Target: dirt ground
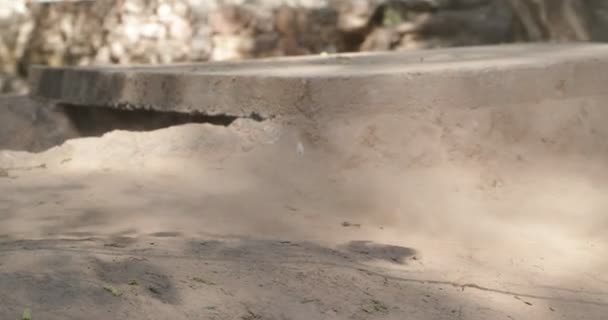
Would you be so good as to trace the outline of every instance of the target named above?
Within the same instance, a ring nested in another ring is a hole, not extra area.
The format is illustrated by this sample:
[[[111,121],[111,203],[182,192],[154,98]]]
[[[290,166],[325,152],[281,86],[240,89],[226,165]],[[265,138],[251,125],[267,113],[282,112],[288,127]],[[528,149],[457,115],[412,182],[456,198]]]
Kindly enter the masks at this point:
[[[539,127],[534,113],[527,113],[525,123],[537,129],[517,125],[505,110],[476,110],[477,119],[502,119],[485,134],[462,129],[470,115],[425,112],[408,119],[387,115],[348,118],[342,126],[318,127],[316,135],[280,120],[237,120],[229,125],[187,124],[146,132],[112,131],[100,137],[73,139],[41,153],[0,150],[0,319],[19,319],[27,308],[35,319],[467,319],[604,319],[608,309],[605,197],[608,188],[600,129],[596,129],[594,138],[576,128],[601,128],[594,116],[577,116],[601,110],[587,104],[585,109],[567,111],[565,106],[554,105],[552,119]],[[463,139],[474,132],[478,143]]]

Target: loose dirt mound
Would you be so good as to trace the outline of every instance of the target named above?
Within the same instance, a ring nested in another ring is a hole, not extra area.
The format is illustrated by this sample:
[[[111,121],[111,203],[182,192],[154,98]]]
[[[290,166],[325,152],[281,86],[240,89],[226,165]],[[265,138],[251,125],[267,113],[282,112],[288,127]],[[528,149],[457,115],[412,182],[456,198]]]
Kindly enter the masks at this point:
[[[608,184],[605,175],[605,130],[602,106],[581,98],[580,107],[554,101],[539,104],[534,111],[526,107],[438,110],[423,108],[405,113],[346,114],[327,123],[310,123],[301,119],[237,120],[228,125],[189,124],[145,132],[113,131],[102,136],[71,140],[40,154],[0,150],[0,256],[0,318],[15,319],[28,307],[37,319],[125,318],[136,319],[374,319],[603,318],[608,310],[606,295],[605,195]]]

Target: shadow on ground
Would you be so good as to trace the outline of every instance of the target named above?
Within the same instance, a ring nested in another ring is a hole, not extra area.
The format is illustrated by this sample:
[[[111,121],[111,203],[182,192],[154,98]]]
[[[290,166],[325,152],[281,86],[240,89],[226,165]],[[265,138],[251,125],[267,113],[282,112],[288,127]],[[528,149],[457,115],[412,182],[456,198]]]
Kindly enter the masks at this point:
[[[117,244],[116,239],[100,239],[4,242],[0,244],[0,254],[3,262],[0,266],[0,297],[3,301],[0,311],[2,318],[14,318],[25,308],[31,308],[37,317],[48,319],[77,319],[85,316],[138,319],[162,319],[171,314],[173,319],[200,317],[271,319],[315,317],[329,319],[354,316],[367,318],[402,313],[402,306],[382,301],[382,292],[387,280],[358,270],[367,268],[361,263],[368,260],[363,255],[332,249],[311,243],[284,241],[228,240],[192,240],[188,241],[156,237]],[[421,293],[424,289],[412,286],[411,290]],[[369,243],[379,249],[383,245]]]

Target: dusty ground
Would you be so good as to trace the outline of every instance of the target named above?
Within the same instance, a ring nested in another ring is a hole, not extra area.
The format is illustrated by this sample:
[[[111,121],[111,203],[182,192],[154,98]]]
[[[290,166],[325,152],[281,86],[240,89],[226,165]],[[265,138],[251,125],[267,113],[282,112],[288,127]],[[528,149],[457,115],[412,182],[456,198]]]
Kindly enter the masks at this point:
[[[40,154],[0,150],[0,319],[19,319],[25,308],[31,309],[34,319],[482,319],[603,319],[608,311],[605,198],[608,189],[600,130],[589,144],[561,144],[590,137],[576,128],[600,128],[596,118],[581,116],[571,125],[572,116],[599,111],[588,104],[585,110],[564,111],[566,107],[553,105],[552,121],[536,130],[515,126],[506,111],[479,110],[478,117],[503,117],[484,137],[482,143],[457,144],[466,137],[463,126],[470,117],[421,113],[414,120],[387,115],[347,119],[349,124],[310,135],[278,120],[259,122],[239,119],[230,125],[188,124],[147,132],[113,131],[101,137],[74,139]],[[395,149],[397,139],[411,137],[402,153]],[[540,141],[540,134],[554,137],[550,142]],[[535,113],[525,115],[532,126]]]

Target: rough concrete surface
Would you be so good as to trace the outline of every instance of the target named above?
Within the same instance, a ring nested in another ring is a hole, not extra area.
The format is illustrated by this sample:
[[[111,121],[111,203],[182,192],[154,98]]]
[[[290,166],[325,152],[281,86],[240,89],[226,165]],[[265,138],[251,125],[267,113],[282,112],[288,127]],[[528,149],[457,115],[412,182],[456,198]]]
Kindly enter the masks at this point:
[[[420,104],[405,99],[388,104],[350,105],[305,117],[280,116],[260,121],[247,118],[236,119],[229,124],[193,123],[146,132],[112,131],[100,137],[73,139],[39,154],[0,150],[0,239],[0,318],[18,318],[26,307],[31,309],[35,318],[54,319],[108,318],[157,319],[604,319],[608,308],[606,235],[608,130],[605,125],[605,89],[589,79],[601,79],[602,56],[587,58],[598,63],[595,69],[577,59],[555,68],[545,53],[536,58],[550,66],[533,81],[520,79],[538,90],[524,89],[518,97],[512,86],[481,91],[479,82],[459,82],[436,103]],[[447,74],[457,75],[458,64],[441,64]],[[447,104],[448,94],[459,92],[454,105]],[[462,62],[464,74],[475,64]],[[508,74],[509,67],[487,69]],[[503,102],[488,94],[502,92]],[[513,72],[527,69],[513,63]],[[523,85],[512,79],[500,83]],[[564,76],[561,83],[553,72]]]
[[[566,88],[571,96],[602,94],[608,73],[597,71],[608,68],[608,45],[587,44],[571,45],[538,45],[511,45],[420,51],[400,53],[359,54],[322,57],[290,58],[242,63],[217,63],[158,67],[54,68],[36,67],[31,72],[31,88],[33,96],[66,104],[110,106],[245,116],[254,113],[270,116],[297,114],[334,113],[354,108],[367,109],[371,106],[406,108],[425,105],[442,107],[482,107],[488,104],[528,103],[542,99],[555,99],[563,97]]]

